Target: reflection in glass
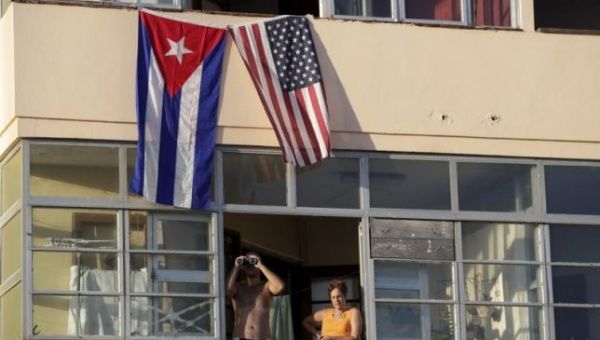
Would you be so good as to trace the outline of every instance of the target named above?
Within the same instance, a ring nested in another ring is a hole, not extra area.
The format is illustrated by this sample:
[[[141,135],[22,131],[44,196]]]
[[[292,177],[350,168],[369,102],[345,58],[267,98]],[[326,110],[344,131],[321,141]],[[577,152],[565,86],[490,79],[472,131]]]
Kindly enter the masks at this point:
[[[184,297],[185,298],[169,298],[133,297],[131,300],[130,318],[131,326],[131,335],[136,336],[183,336],[187,335],[192,336],[210,336],[214,334],[213,323],[213,302],[211,299]]]
[[[37,326],[37,330],[40,335],[52,336],[79,335],[102,335],[119,336],[121,325],[119,314],[119,298],[106,296],[77,296],[33,295],[33,324]]]
[[[480,163],[458,163],[459,206],[461,210],[484,211],[517,212],[526,212],[531,211],[533,207],[532,202],[531,165]]]
[[[533,340],[542,339],[541,334],[542,328],[540,324],[542,312],[540,308],[530,307],[511,307],[487,305],[468,305],[466,308],[466,340],[473,340],[491,339],[500,340]]]
[[[134,200],[138,200],[142,199],[142,197],[137,195],[138,194],[131,193],[129,188],[131,184],[133,177],[135,169],[136,155],[137,151],[136,148],[127,148],[126,152],[127,156],[127,173],[128,199]]]
[[[210,250],[211,246],[209,240],[209,223],[206,221],[191,220],[193,221],[161,219],[157,221],[156,230],[156,237],[157,249],[165,249],[199,251],[203,251]]]
[[[334,0],[335,15],[359,16],[362,16],[362,0]]]
[[[600,303],[600,293],[599,289],[600,277],[600,268],[596,267],[580,267],[552,266],[552,275],[554,302],[559,303]]]
[[[507,27],[511,27],[511,1],[501,0],[472,0],[473,22],[474,26],[484,26]]]
[[[280,155],[249,154],[237,153],[229,153],[223,152],[223,163],[224,202],[236,204],[277,205],[286,205],[286,167]]]
[[[374,17],[389,18],[392,16],[391,9],[391,0],[366,0],[367,12],[367,16]]]
[[[454,309],[452,305],[440,304],[413,304],[391,303],[376,303],[376,316],[377,338],[379,340],[416,339],[425,339],[448,340],[454,339]]]
[[[99,147],[72,145],[44,145],[32,144],[30,149],[31,155],[30,181],[31,195],[38,196],[84,197],[117,198],[119,192],[118,147]]]
[[[5,212],[15,203],[20,199],[21,195],[22,171],[22,161],[21,152],[20,150],[9,159],[7,163],[5,163],[0,171],[1,177],[1,182],[0,189],[1,187],[0,208],[0,214]]]
[[[594,308],[559,308],[555,307],[554,311],[555,329],[556,339],[598,339],[600,334],[600,309]]]
[[[22,333],[23,327],[23,286],[21,282],[6,291],[0,299],[0,339],[9,339],[7,340],[16,339],[23,339]]]
[[[449,300],[453,299],[453,284],[452,265],[449,263],[407,263],[388,261],[375,261],[375,298],[423,299],[436,299]]]
[[[536,245],[538,236],[536,232],[537,226],[527,224],[505,223],[483,222],[462,222],[463,258],[469,260],[515,260],[532,261],[539,260],[539,252]]]
[[[116,254],[106,253],[36,252],[33,252],[33,286],[35,290],[87,291],[104,292],[118,292],[119,288],[118,284],[119,280],[117,271],[118,263]]]
[[[551,225],[549,229],[550,231],[550,240],[551,258],[553,262],[600,262],[600,252],[598,248],[600,244],[600,226],[559,225]]]
[[[450,191],[449,168],[448,162],[435,161],[396,160],[371,158],[369,162],[369,185],[371,206],[379,208],[426,209],[450,209]]]
[[[128,216],[129,228],[129,249],[146,249],[148,246],[148,216],[146,212],[140,211],[130,211]]]
[[[531,265],[508,265],[486,264],[464,264],[465,286],[466,300],[471,301],[512,302],[527,303],[533,303],[541,301],[541,289],[540,282],[538,278],[539,267]]]
[[[168,293],[212,293],[212,288],[213,276],[211,270],[212,258],[205,256],[177,255],[154,255],[132,254],[130,258],[131,263],[130,282],[130,291],[141,293],[145,292]]]
[[[583,214],[592,214],[596,215],[600,214],[600,189],[600,167],[566,166],[545,166],[546,202],[548,213]]]
[[[297,196],[298,206],[309,207],[354,208],[359,208],[359,164],[358,159],[352,158],[328,158],[316,164],[297,169]]]
[[[22,241],[21,212],[19,212],[8,221],[0,231],[0,282],[5,281],[13,274],[18,271],[22,264],[22,256],[23,250]]]
[[[425,19],[432,20],[455,21],[461,21],[461,0],[405,0],[406,17],[410,19]]]
[[[58,208],[33,208],[33,246],[38,247],[71,248],[92,248],[113,249],[117,247],[117,213],[109,210],[66,209]]]

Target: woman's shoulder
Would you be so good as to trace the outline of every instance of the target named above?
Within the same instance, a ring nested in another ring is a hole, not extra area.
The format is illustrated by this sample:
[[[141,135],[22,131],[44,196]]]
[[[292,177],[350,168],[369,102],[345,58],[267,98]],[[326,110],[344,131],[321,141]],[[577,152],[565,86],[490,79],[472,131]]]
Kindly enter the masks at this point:
[[[360,310],[358,308],[354,307],[351,307],[346,311],[352,315],[356,314],[360,314]]]

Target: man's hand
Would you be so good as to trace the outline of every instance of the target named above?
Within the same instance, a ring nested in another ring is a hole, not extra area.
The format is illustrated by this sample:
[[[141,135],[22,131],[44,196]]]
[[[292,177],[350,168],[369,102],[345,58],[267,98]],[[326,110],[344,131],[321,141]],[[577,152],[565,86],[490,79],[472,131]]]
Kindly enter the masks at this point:
[[[244,260],[246,257],[242,255],[236,258],[234,262],[235,266],[235,267],[239,267],[243,265],[244,261]]]
[[[253,259],[255,262],[254,266],[258,268],[259,269],[261,269],[262,264],[263,265],[260,257],[255,255],[249,255],[247,258],[251,261],[253,261],[249,259]]]

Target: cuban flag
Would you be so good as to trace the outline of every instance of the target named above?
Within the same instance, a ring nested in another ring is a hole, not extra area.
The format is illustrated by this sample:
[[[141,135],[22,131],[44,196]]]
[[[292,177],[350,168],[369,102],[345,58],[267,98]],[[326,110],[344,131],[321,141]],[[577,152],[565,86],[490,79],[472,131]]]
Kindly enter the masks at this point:
[[[137,86],[138,146],[135,169],[130,190],[153,202],[187,208],[209,209],[213,155],[214,151],[222,64],[225,44],[225,30],[183,22],[155,15],[147,11],[139,11]]]

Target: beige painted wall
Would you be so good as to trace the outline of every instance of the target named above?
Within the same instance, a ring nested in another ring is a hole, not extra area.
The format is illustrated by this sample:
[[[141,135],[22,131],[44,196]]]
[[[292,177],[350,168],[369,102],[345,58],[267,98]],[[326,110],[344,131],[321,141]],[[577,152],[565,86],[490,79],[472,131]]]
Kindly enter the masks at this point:
[[[600,98],[597,94],[600,84],[600,36],[533,33],[529,20],[523,20],[525,31],[427,27],[404,24],[358,22],[322,19],[314,22],[322,45],[319,49],[331,114],[333,148],[396,151],[600,159]],[[132,141],[136,139],[134,104],[134,74],[137,28],[135,10],[16,3],[8,10],[15,12],[2,19],[2,36],[10,35],[10,20],[14,16],[16,113],[19,118],[18,135],[24,137],[103,139]],[[226,56],[220,114],[218,143],[229,144],[275,146],[276,140],[235,47],[229,47]],[[188,13],[169,14],[197,22],[209,22],[220,25],[252,21],[256,18]],[[11,111],[1,105],[0,122],[5,122]],[[531,6],[522,6],[522,15],[531,18]]]
[[[4,131],[10,122],[14,118],[15,110],[14,106],[15,104],[14,99],[15,95],[14,82],[14,48],[14,16],[11,6],[2,18],[0,18],[0,136],[4,134]]]
[[[20,283],[11,288],[5,295],[0,297],[0,339],[7,340],[22,340],[22,333],[23,300],[22,295],[23,291],[22,284]]]

